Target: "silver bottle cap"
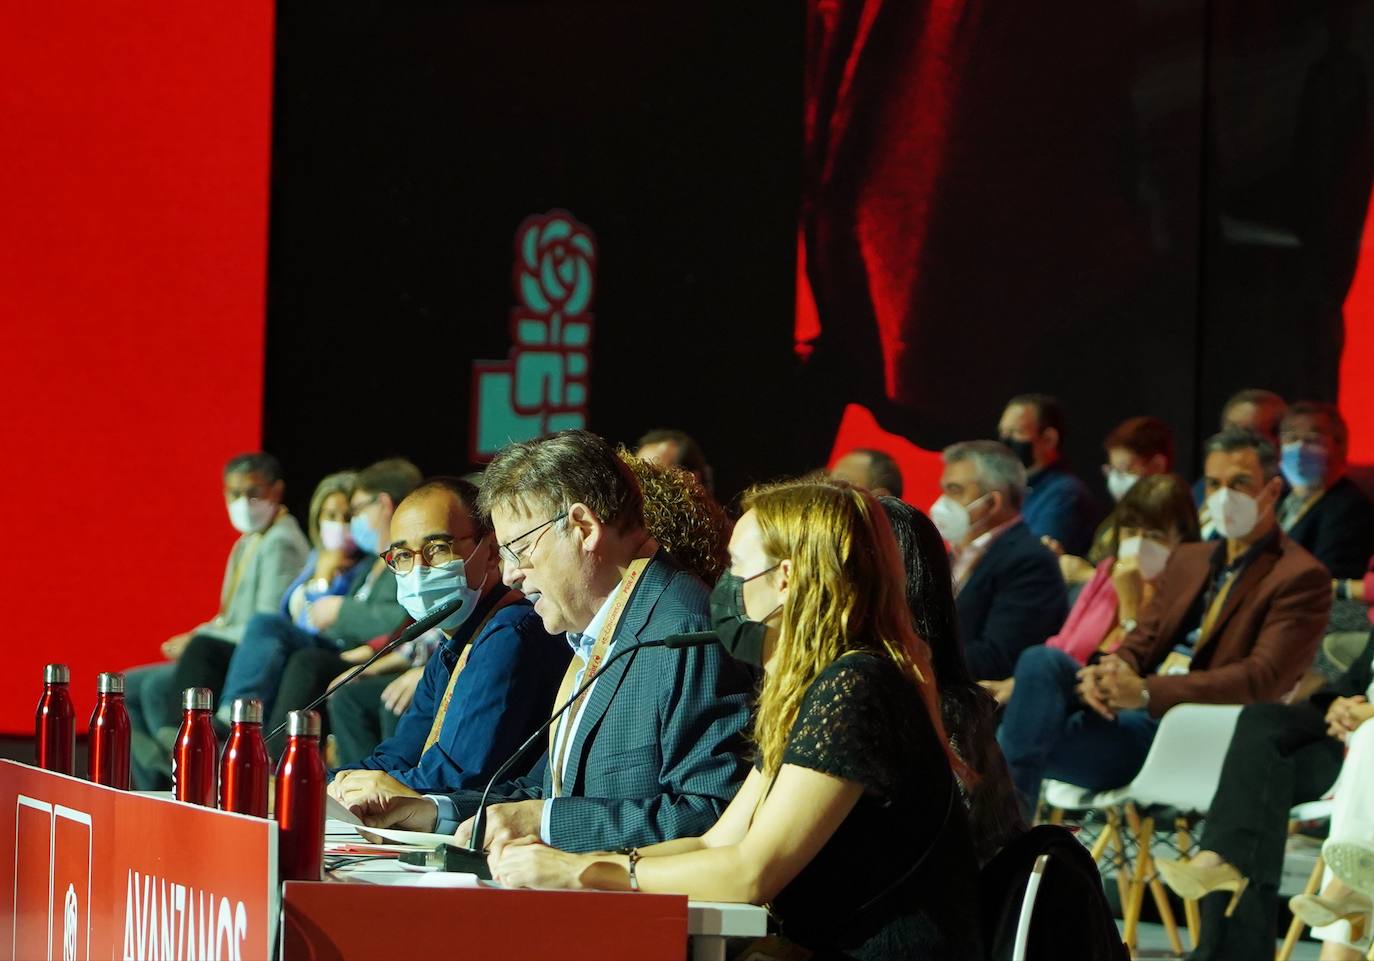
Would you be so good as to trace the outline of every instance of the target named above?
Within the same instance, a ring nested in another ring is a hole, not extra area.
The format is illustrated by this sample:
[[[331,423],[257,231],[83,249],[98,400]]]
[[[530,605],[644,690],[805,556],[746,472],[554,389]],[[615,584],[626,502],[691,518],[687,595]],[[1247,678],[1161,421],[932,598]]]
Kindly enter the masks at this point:
[[[98,674],[98,694],[123,694],[125,690],[125,679],[123,673],[111,672],[106,672]]]
[[[233,702],[231,717],[232,723],[242,723],[263,724],[263,704],[261,700],[254,698],[238,698]]]
[[[69,667],[64,664],[47,664],[44,669],[44,683],[69,683],[70,677]]]
[[[189,710],[211,710],[213,706],[213,693],[209,688],[199,687],[193,687],[184,689],[183,698],[183,708]]]
[[[300,736],[319,737],[321,732],[321,722],[320,715],[315,711],[291,711],[288,716],[287,732],[289,736]]]

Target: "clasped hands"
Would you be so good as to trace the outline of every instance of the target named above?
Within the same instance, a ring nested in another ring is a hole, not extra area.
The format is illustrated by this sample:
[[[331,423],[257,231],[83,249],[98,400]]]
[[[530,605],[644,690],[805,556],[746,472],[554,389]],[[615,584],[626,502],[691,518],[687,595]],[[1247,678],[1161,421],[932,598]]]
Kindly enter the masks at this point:
[[[1343,742],[1362,724],[1374,715],[1374,706],[1369,703],[1364,695],[1357,695],[1352,697],[1338,697],[1331,702],[1325,717],[1328,735]]]
[[[1085,705],[1107,720],[1114,720],[1118,711],[1144,708],[1146,701],[1146,682],[1126,661],[1111,653],[1095,664],[1080,669],[1077,675],[1078,680],[1077,693]]]

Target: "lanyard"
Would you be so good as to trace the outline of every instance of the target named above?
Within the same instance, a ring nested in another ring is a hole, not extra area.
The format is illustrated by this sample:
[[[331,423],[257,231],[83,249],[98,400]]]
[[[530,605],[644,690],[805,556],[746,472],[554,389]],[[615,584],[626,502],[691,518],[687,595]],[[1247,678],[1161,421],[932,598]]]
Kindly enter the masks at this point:
[[[577,721],[591,689],[591,682],[596,676],[614,636],[618,623],[639,580],[650,558],[639,558],[631,563],[621,583],[609,614],[599,633],[590,653],[582,680],[586,688],[569,710],[565,724],[561,741],[555,733],[550,755],[552,761],[551,778],[554,797],[563,795],[562,779]],[[560,693],[559,703],[563,702],[572,686],[565,677],[566,690]],[[575,678],[575,672],[570,669],[570,675]]]
[[[496,602],[470,634],[468,642],[455,665],[422,750],[422,754],[427,751],[438,741],[449,705],[453,695],[457,679],[465,667],[475,642],[489,622],[503,607],[520,597],[516,591],[509,591]]]

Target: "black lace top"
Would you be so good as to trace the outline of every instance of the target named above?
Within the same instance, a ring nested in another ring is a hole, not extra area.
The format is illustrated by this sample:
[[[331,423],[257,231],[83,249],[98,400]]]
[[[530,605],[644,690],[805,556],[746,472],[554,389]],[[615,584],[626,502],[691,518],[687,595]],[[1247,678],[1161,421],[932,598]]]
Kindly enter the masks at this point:
[[[983,956],[978,932],[977,865],[965,814],[946,756],[917,692],[888,659],[860,652],[842,657],[824,670],[806,693],[782,761],[863,785],[864,795],[821,850],[771,905],[785,935],[823,958],[894,959],[974,958]],[[916,873],[870,905],[870,901],[907,873],[926,851],[930,852]]]

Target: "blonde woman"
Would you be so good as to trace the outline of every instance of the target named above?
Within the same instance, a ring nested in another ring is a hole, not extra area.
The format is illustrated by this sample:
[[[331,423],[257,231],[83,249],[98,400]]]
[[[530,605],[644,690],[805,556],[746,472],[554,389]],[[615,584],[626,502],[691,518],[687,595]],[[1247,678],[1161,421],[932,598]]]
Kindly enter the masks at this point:
[[[965,958],[981,956],[976,913],[976,862],[942,729],[926,646],[912,628],[900,555],[882,508],[870,494],[840,483],[791,482],[750,492],[729,543],[730,565],[711,595],[716,636],[732,655],[765,668],[754,733],[756,764],[735,798],[707,834],[614,854],[571,854],[547,847],[531,836],[492,848],[493,876],[509,886],[679,892],[699,899],[769,904],[785,938],[825,958]]]

